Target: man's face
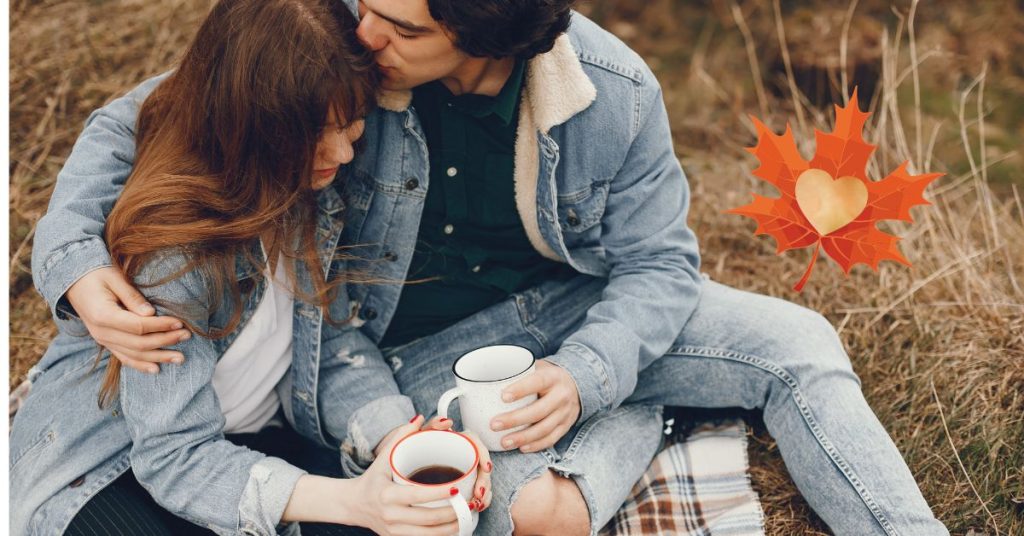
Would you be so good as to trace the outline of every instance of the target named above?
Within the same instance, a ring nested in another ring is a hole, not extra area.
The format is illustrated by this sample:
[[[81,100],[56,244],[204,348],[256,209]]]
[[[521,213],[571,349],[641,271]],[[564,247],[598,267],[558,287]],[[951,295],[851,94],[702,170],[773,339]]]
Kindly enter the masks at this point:
[[[356,34],[366,46],[374,51],[376,60],[384,76],[383,87],[393,90],[408,89],[452,75],[469,56],[455,47],[452,37],[431,17],[426,0],[360,0],[359,5],[360,22]]]

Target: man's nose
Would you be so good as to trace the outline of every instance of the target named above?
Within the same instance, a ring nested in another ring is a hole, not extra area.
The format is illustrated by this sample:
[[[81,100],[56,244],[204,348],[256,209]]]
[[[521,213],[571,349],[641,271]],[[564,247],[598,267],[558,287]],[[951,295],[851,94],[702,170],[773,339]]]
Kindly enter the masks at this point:
[[[369,49],[373,51],[379,50],[385,47],[387,43],[387,39],[380,25],[381,20],[371,12],[367,11],[362,17],[356,30],[356,34],[359,40]]]

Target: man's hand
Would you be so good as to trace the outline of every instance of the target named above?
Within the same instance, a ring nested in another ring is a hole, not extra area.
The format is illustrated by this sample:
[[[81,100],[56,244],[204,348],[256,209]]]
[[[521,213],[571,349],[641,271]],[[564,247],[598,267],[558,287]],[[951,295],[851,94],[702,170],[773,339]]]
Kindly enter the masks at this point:
[[[581,409],[577,387],[569,373],[558,366],[539,359],[533,373],[504,389],[502,398],[506,402],[511,402],[532,394],[538,394],[538,400],[523,408],[496,416],[491,422],[492,431],[500,431],[522,425],[528,425],[527,429],[505,436],[501,444],[506,448],[518,448],[523,452],[535,452],[552,446],[571,429],[580,415]]]
[[[191,335],[180,320],[172,317],[155,316],[155,309],[136,288],[132,286],[117,268],[106,267],[89,272],[70,287],[66,293],[67,299],[83,322],[94,340],[107,349],[124,365],[145,373],[159,373],[158,363],[170,363],[181,364],[185,357],[179,352],[160,349],[188,339]]]

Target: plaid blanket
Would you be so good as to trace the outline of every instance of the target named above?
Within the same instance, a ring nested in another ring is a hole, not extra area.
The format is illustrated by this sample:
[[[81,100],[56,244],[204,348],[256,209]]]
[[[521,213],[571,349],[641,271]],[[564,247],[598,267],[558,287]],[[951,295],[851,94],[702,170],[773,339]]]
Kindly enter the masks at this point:
[[[732,536],[763,535],[763,514],[756,494],[751,487],[748,471],[746,426],[740,418],[696,426],[688,436],[670,444],[657,455],[643,477],[634,487],[630,497],[601,532],[601,536],[682,535],[727,535]]]
[[[725,535],[732,536],[763,535],[763,514],[756,494],[751,487],[748,471],[746,426],[741,419],[727,419],[693,426],[687,429],[689,434],[678,433],[656,456],[645,474],[633,489],[631,495],[609,523],[602,530],[599,536],[637,536],[660,535],[697,536]],[[11,421],[32,387],[27,380],[9,394],[9,417]]]

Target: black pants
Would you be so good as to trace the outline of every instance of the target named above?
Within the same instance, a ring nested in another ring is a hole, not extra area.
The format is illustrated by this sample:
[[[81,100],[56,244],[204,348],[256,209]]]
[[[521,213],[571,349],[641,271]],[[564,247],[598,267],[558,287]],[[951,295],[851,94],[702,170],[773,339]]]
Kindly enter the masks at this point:
[[[69,536],[100,536],[117,535],[172,536],[213,535],[212,531],[193,524],[176,516],[159,506],[138,482],[130,469],[90,499],[72,520],[65,534]],[[339,456],[337,452],[321,448],[300,436],[286,425],[282,427],[269,427],[254,434],[230,434],[225,437],[234,443],[283,459],[313,474],[341,478]],[[374,534],[365,529],[329,524],[301,523],[302,536],[360,536]]]

